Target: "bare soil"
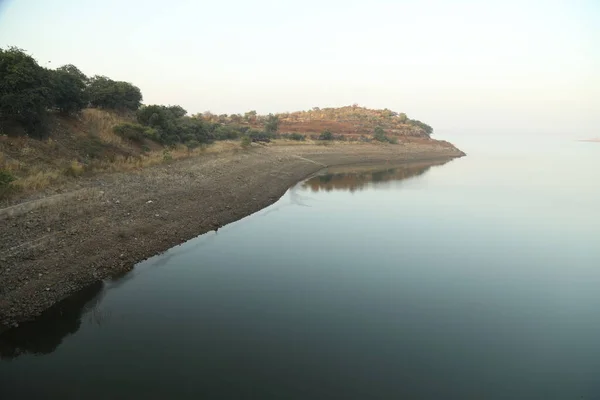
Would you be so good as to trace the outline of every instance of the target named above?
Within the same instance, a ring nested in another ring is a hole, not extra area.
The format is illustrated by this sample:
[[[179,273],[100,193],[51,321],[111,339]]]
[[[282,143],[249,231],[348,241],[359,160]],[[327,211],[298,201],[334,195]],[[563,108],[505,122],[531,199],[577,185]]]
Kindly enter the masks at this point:
[[[430,140],[402,145],[356,144],[253,146],[249,149],[217,154],[209,154],[127,173],[106,174],[81,180],[77,187],[62,193],[0,209],[0,331],[35,317],[60,300],[100,280],[126,273],[137,263],[201,234],[242,218],[271,204],[281,197],[290,186],[324,167],[365,163],[400,162],[446,159],[463,156],[462,152],[447,143]]]

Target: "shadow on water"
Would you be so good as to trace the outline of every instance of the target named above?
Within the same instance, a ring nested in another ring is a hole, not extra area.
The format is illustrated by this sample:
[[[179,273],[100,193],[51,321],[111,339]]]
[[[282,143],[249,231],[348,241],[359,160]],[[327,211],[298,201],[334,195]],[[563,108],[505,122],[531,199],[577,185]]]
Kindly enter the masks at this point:
[[[387,165],[341,168],[335,168],[329,169],[320,174],[309,179],[303,183],[302,187],[311,191],[316,192],[323,190],[328,192],[336,190],[353,192],[363,190],[372,185],[378,186],[390,182],[403,180],[425,174],[431,167],[444,165],[451,160],[443,160],[443,161],[420,163],[414,163],[399,165]]]
[[[89,310],[94,310],[96,305],[102,300],[104,292],[104,282],[97,282],[64,300],[46,311],[40,317],[33,321],[23,323],[18,327],[0,334],[0,359],[11,359],[28,354],[38,355],[49,354],[56,350],[65,337],[78,331],[81,325],[82,316]],[[92,312],[92,316],[99,324],[103,316]]]

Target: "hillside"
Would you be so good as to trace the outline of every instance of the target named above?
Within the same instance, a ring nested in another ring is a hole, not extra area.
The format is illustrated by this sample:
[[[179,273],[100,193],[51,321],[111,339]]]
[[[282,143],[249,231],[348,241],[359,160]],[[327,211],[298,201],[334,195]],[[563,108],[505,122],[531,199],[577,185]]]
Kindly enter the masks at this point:
[[[87,108],[74,115],[65,115],[61,113],[49,113],[47,120],[47,134],[42,138],[36,138],[26,134],[20,124],[4,120],[1,125],[0,144],[0,173],[12,180],[10,194],[4,189],[0,196],[0,201],[6,204],[9,198],[13,202],[37,192],[48,194],[55,193],[57,188],[82,176],[88,176],[103,172],[127,171],[208,152],[218,152],[224,149],[232,150],[240,147],[238,140],[244,137],[275,139],[292,139],[309,143],[321,141],[323,132],[331,132],[331,139],[346,141],[383,141],[375,135],[376,128],[382,130],[385,139],[393,143],[424,142],[432,141],[441,145],[452,146],[447,143],[430,139],[427,125],[408,119],[406,115],[388,110],[375,110],[354,106],[320,109],[316,107],[311,110],[264,116],[251,111],[245,114],[219,115],[208,113],[184,116],[185,110],[178,107],[142,106],[137,113],[109,110],[98,108]],[[161,113],[162,123],[150,125],[141,118],[145,112],[154,108]],[[116,133],[115,129],[124,126],[131,128],[137,136],[130,136]],[[187,129],[190,125],[198,129],[192,133]],[[173,109],[179,111],[179,116],[173,116]],[[168,131],[163,126],[170,127]]]
[[[312,136],[328,131],[340,139],[357,140],[361,138],[370,138],[377,127],[382,128],[386,135],[397,137],[412,137],[429,138],[433,130],[430,126],[420,121],[408,118],[406,114],[392,111],[388,109],[371,109],[355,105],[333,108],[323,108],[315,107],[311,110],[274,114],[278,121],[278,132],[282,134],[295,133]],[[216,115],[209,113],[203,113],[201,117],[212,122],[231,124],[247,125],[254,129],[263,129],[270,116],[257,115],[253,110],[243,116],[239,114],[225,115]]]
[[[278,139],[306,142],[352,141],[403,144],[414,141],[453,147],[445,142],[431,141],[432,128],[424,123],[388,109],[376,110],[354,105],[337,108],[314,108],[307,111],[262,115],[250,110],[244,114],[216,115],[209,112],[191,115],[179,105],[144,104],[141,89],[129,82],[117,81],[101,75],[87,76],[71,63],[52,70],[41,65],[22,49],[10,47],[0,50],[0,163],[0,204],[13,203],[52,188],[48,195],[62,189],[61,185],[73,183],[78,177],[104,172],[126,171],[190,156],[203,152],[247,148],[255,141],[264,145]]]

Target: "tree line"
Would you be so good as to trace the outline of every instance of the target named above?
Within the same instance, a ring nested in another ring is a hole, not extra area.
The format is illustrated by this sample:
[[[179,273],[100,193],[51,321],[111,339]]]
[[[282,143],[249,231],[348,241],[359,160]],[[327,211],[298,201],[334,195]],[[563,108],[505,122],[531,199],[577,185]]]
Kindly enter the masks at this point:
[[[11,47],[7,49],[0,49],[0,118],[13,120],[22,123],[29,136],[42,137],[48,133],[48,114],[54,111],[66,114],[74,114],[86,107],[94,107],[126,111],[135,111],[141,106],[142,94],[139,88],[128,82],[116,81],[104,76],[88,77],[75,66],[70,64],[54,69],[50,69],[39,65],[35,59],[19,48]]]
[[[372,137],[379,141],[394,141],[385,135],[383,128],[391,129],[411,127],[431,135],[433,129],[421,121],[409,119],[404,113],[397,113],[390,110],[371,110],[355,105],[346,107],[320,109],[316,107],[308,111],[290,113],[259,115],[253,110],[244,114],[216,115],[209,112],[188,116],[186,110],[179,106],[151,105],[142,105],[143,97],[140,88],[128,82],[118,81],[99,75],[88,77],[74,65],[68,64],[55,69],[50,69],[42,66],[23,50],[15,47],[0,50],[0,121],[9,120],[20,122],[31,137],[44,138],[49,132],[49,117],[50,113],[76,114],[86,107],[93,107],[135,114],[136,121],[119,125],[114,128],[115,133],[128,140],[139,142],[148,139],[167,145],[182,143],[192,147],[212,141],[247,137],[252,141],[266,141],[279,136],[295,140],[304,140],[306,136],[296,133],[278,134],[280,121],[291,122],[304,119],[325,119],[350,121],[362,124],[366,121],[376,128]],[[338,139],[328,130],[313,139],[324,140]]]
[[[148,139],[167,145],[184,143],[191,147],[217,140],[234,139],[246,135],[253,141],[271,139],[278,130],[279,118],[273,114],[263,117],[257,115],[256,111],[251,111],[242,116],[215,116],[209,112],[188,117],[186,110],[179,106],[149,105],[142,105],[143,96],[139,88],[129,82],[117,81],[98,75],[89,77],[71,63],[55,69],[50,69],[39,65],[37,61],[23,50],[16,47],[11,47],[7,49],[0,49],[0,120],[10,120],[20,122],[30,136],[38,138],[46,137],[49,129],[49,115],[54,112],[73,115],[85,108],[92,107],[131,113],[135,113],[136,122],[125,123],[114,127],[115,133],[128,140],[139,142]],[[260,118],[264,126],[263,130],[252,128],[248,123],[255,122]]]

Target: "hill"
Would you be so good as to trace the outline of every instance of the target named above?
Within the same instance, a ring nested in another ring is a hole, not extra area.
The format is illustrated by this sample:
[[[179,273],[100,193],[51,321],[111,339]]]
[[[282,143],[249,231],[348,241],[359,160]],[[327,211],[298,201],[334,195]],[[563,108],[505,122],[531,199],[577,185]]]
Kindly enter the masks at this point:
[[[311,110],[265,115],[257,115],[255,111],[251,111],[243,115],[239,114],[225,115],[215,115],[208,112],[197,116],[211,122],[220,123],[246,125],[254,129],[264,129],[270,118],[276,118],[278,123],[278,132],[285,135],[295,133],[316,137],[325,131],[329,131],[339,139],[353,140],[369,138],[373,136],[376,128],[381,128],[386,135],[397,137],[412,137],[429,138],[433,131],[430,126],[420,121],[408,118],[406,114],[397,112],[387,109],[371,109],[354,104],[354,105],[335,108],[323,108],[315,107]]]

